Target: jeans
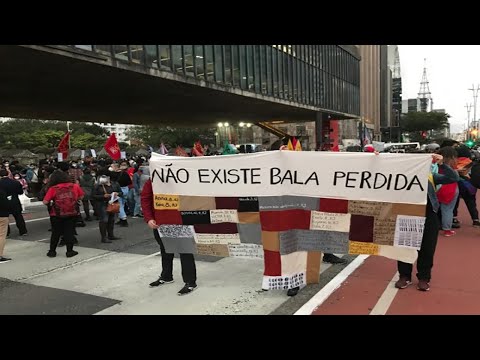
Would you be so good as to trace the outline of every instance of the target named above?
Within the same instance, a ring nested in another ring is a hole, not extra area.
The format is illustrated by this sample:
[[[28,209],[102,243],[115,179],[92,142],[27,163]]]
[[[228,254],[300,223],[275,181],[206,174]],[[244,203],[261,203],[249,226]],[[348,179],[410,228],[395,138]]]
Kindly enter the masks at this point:
[[[120,220],[126,220],[127,218],[127,216],[125,210],[125,206],[127,199],[129,189],[127,185],[126,187],[121,187],[121,190],[123,194],[123,197],[120,197],[119,201],[120,203],[120,211],[119,216]]]
[[[442,230],[451,230],[452,228],[453,217],[454,213],[454,209],[457,203],[457,201],[459,194],[458,187],[454,198],[449,204],[446,204],[440,203],[441,217],[442,226]]]
[[[140,192],[134,191],[134,199],[135,203],[134,212],[134,216],[143,214],[142,213],[141,204]]]
[[[128,192],[127,201],[129,213],[129,215],[134,215],[135,202],[135,198],[134,193],[135,192],[134,188],[129,188]]]

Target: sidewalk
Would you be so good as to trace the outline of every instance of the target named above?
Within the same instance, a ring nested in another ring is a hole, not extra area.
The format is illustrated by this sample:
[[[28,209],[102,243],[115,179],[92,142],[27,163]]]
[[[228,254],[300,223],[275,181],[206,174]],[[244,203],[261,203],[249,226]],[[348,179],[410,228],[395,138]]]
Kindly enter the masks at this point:
[[[445,237],[440,234],[435,256],[435,263],[430,284],[430,291],[426,292],[418,291],[416,287],[417,279],[413,278],[413,284],[400,291],[393,286],[398,277],[395,261],[379,256],[370,256],[353,271],[339,287],[323,301],[321,295],[311,315],[435,315],[439,314],[452,315],[480,314],[480,263],[478,259],[480,252],[480,229],[472,228],[472,222],[462,199],[459,212],[462,228],[457,230],[457,235],[452,237]],[[414,266],[414,275],[416,270]]]

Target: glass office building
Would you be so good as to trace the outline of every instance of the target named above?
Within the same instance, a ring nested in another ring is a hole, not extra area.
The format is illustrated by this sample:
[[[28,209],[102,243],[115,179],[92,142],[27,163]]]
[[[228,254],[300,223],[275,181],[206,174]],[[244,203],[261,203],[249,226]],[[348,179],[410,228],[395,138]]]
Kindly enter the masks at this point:
[[[161,70],[184,77],[188,77],[208,83],[234,88],[288,102],[292,105],[298,104],[314,107],[323,112],[331,111],[356,116],[360,114],[360,60],[340,45],[70,45],[75,48],[109,57],[114,63],[121,62],[136,66]]]

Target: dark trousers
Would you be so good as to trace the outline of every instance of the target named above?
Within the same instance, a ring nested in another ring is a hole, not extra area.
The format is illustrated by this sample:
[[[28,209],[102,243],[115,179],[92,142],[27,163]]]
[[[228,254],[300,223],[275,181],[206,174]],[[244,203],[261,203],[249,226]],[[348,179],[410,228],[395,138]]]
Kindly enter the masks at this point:
[[[50,219],[52,226],[52,233],[50,243],[50,250],[55,251],[59,242],[62,235],[68,252],[73,250],[73,246],[75,229],[75,225],[76,217],[69,217],[61,218],[52,216]]]
[[[92,209],[94,209],[94,216],[95,214],[95,206],[93,202],[88,200],[82,200],[83,205],[86,217],[86,219],[89,219],[90,217],[90,204],[92,205]]]
[[[439,222],[437,214],[433,210],[430,203],[428,203],[424,231],[421,248],[418,252],[417,267],[417,278],[420,280],[430,281],[431,277],[431,271],[433,267],[433,263],[434,255],[437,243],[439,228]],[[398,260],[398,271],[401,276],[406,277],[411,280],[413,267],[413,264],[405,263]]]
[[[174,254],[166,253],[163,243],[157,230],[154,230],[154,235],[155,239],[159,245],[161,250],[162,262],[162,268],[161,279],[168,281],[173,279],[173,264]],[[193,285],[196,284],[196,267],[194,258],[194,254],[180,254],[180,258],[182,270],[182,277],[185,284]]]
[[[461,191],[459,195],[454,210],[454,217],[457,217],[460,198],[463,198],[470,214],[472,220],[478,220],[479,216],[476,204],[476,196],[464,191]]]
[[[16,225],[19,231],[19,234],[22,235],[27,233],[26,224],[20,209],[20,211],[18,211],[12,212],[12,216],[13,216],[16,222]],[[10,234],[10,226],[8,226],[7,235],[8,237]]]

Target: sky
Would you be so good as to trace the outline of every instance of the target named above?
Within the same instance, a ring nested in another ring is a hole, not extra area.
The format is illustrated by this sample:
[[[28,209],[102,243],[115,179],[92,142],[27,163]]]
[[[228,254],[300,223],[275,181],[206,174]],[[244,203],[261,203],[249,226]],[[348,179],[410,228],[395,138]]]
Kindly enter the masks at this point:
[[[450,115],[451,133],[457,133],[463,131],[467,123],[467,110],[464,105],[473,103],[473,92],[469,90],[473,84],[480,85],[480,45],[398,45],[402,78],[402,99],[416,98],[420,89],[420,84],[422,77],[424,65],[424,58],[426,58],[427,75],[435,109],[444,109]],[[477,118],[480,118],[480,99],[477,99]],[[473,106],[469,117],[473,121]]]

